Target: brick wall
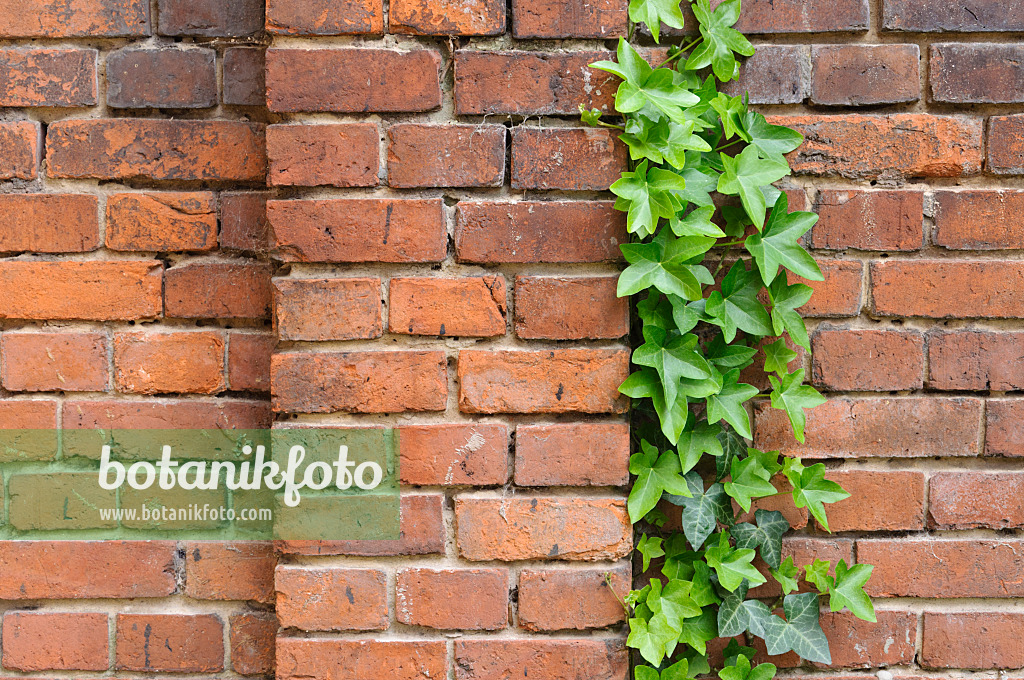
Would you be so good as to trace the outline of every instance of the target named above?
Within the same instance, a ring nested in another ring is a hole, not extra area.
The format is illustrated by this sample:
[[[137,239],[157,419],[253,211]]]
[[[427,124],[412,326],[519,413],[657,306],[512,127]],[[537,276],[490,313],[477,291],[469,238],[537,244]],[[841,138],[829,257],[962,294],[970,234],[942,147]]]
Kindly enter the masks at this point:
[[[613,294],[625,224],[604,191],[625,165],[625,150],[608,132],[580,127],[576,106],[609,108],[616,82],[585,65],[606,55],[627,22],[623,0],[327,0],[268,0],[266,9],[251,0],[0,0],[0,280],[0,427],[121,427],[392,426],[400,429],[403,537],[399,542],[260,545],[145,543],[0,543],[0,668],[6,673],[266,675],[339,678],[612,680],[627,673],[620,594],[629,588],[625,403],[614,390],[628,372],[627,309]],[[807,445],[795,449],[775,411],[756,409],[757,444],[824,460],[854,497],[832,509],[830,537],[792,511],[788,554],[872,562],[878,625],[825,615],[835,666],[849,671],[892,666],[896,675],[1024,668],[1024,558],[1022,385],[1024,189],[1022,10],[996,0],[746,0],[740,26],[759,46],[741,81],[761,110],[805,132],[808,142],[794,156],[790,195],[822,215],[808,240],[826,275],[808,306],[814,353],[807,368],[831,401],[808,415]],[[788,669],[799,663],[790,655],[772,661]]]

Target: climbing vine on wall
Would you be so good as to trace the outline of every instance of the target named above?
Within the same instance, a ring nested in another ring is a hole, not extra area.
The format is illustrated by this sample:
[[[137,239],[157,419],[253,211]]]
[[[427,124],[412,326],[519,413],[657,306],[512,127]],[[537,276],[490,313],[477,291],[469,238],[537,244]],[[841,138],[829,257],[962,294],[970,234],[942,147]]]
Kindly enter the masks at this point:
[[[670,49],[663,62],[654,67],[624,38],[620,38],[616,59],[591,65],[621,78],[615,99],[616,123],[606,121],[598,110],[581,111],[587,124],[620,130],[632,158],[631,169],[611,186],[633,239],[621,248],[628,265],[618,280],[619,296],[639,296],[635,307],[639,325],[632,361],[637,368],[619,390],[633,399],[636,451],[629,460],[634,481],[627,508],[640,537],[636,545],[647,583],[625,597],[630,631],[627,643],[644,660],[633,669],[637,680],[681,680],[709,672],[708,643],[717,638],[733,638],[725,648],[721,680],[771,680],[777,669],[772,663],[755,664],[751,637],[762,638],[769,655],[793,651],[808,661],[831,663],[828,642],[818,622],[823,598],[832,612],[847,609],[862,620],[875,621],[873,605],[863,589],[873,567],[815,560],[807,566],[782,557],[782,536],[791,527],[781,512],[758,509],[748,521],[739,521],[737,505],[748,517],[754,500],[779,494],[775,480],[787,479],[794,502],[828,531],[825,505],[850,496],[837,484],[824,478],[826,466],[751,448],[750,401],[762,397],[787,414],[796,440],[804,440],[805,412],[826,400],[788,365],[797,357],[788,341],[810,351],[807,329],[797,310],[810,299],[812,288],[788,280],[787,271],[809,280],[822,280],[821,271],[798,241],[818,220],[814,213],[789,211],[787,195],[772,185],[791,173],[785,154],[801,145],[802,135],[749,109],[748,98],[718,92],[719,84],[738,78],[739,57],[753,55],[753,45],[733,27],[741,12],[741,0],[726,0],[713,9],[709,0],[691,0],[700,37]],[[661,24],[683,29],[684,17],[679,0],[630,0],[631,35],[641,21],[657,43]],[[749,590],[768,581],[753,563],[758,554],[784,594],[775,601],[748,597]],[[741,380],[741,372],[760,356],[772,390],[767,394]],[[669,530],[669,517],[658,507],[662,499],[681,508],[681,531]],[[812,589],[799,593],[801,579]]]

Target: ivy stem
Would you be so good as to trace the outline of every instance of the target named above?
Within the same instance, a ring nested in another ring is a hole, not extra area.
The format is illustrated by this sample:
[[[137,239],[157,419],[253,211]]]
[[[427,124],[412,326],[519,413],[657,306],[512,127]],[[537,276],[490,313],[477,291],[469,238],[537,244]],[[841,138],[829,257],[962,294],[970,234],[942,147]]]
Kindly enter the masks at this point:
[[[734,244],[727,244],[725,249],[719,262],[713,274],[714,277],[716,277],[724,266],[725,261]]]
[[[613,595],[619,602],[622,606],[628,618],[630,611],[629,607],[624,600],[616,591],[611,582],[611,573],[606,571],[604,581],[606,586],[607,586]]]
[[[740,241],[735,241],[723,243],[716,244],[716,247],[730,247],[744,244],[744,240],[738,240]]]
[[[687,45],[679,49],[673,56],[669,57],[659,64],[657,68],[660,68],[678,59],[687,51],[699,43],[701,39],[699,37]]]
[[[737,139],[732,142],[720,146],[714,149],[713,152],[718,152],[740,143],[744,140],[741,139]]]

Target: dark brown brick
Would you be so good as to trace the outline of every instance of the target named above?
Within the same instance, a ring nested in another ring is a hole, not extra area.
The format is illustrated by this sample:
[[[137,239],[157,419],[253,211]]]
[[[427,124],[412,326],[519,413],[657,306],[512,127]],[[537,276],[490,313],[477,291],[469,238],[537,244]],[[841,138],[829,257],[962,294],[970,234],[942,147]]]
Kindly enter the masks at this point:
[[[1024,101],[1024,75],[1018,65],[1024,58],[1024,46],[1005,44],[964,44],[945,43],[932,45],[930,49],[930,85],[934,101],[962,104],[967,103],[1012,103]]]
[[[235,47],[225,50],[223,62],[223,88],[222,101],[228,105],[253,106],[264,106],[266,102],[265,93],[265,50],[261,48],[245,47]]]
[[[978,32],[1019,31],[1024,30],[1024,7],[998,0],[906,0],[883,0],[883,29],[892,31],[925,32],[943,31],[956,32]]]
[[[805,64],[809,59],[807,46],[769,45],[758,45],[755,54],[741,63],[739,79],[723,85],[719,90],[737,97],[749,92],[751,104],[795,104],[803,102],[807,91],[807,68]]]
[[[857,106],[911,102],[920,99],[920,75],[919,71],[920,51],[918,45],[879,45],[871,46],[849,45],[814,46],[811,52],[813,71],[810,96],[812,103],[824,105]]]
[[[988,162],[987,169],[992,173],[999,175],[1019,175],[1024,174],[1024,114],[1007,116],[993,117],[989,119],[988,149]]]
[[[217,102],[217,87],[215,67],[215,52],[210,49],[148,49],[126,48],[109,54],[106,62],[107,94],[107,105],[114,108],[205,108],[215,106]]]
[[[252,35],[262,30],[264,22],[264,4],[262,0],[159,0],[159,34],[170,36],[230,37],[244,37]]]

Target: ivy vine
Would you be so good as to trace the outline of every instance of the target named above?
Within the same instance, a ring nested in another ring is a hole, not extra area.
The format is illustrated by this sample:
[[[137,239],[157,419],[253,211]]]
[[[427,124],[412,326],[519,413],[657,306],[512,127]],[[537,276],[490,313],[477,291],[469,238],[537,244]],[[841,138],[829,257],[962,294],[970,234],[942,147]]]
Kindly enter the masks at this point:
[[[811,287],[789,281],[787,271],[809,280],[822,280],[821,271],[798,241],[818,220],[812,212],[789,212],[787,195],[772,184],[791,174],[785,155],[804,141],[797,131],[768,123],[763,115],[749,109],[749,98],[718,92],[718,85],[738,78],[740,57],[753,55],[755,47],[733,27],[740,15],[741,0],[726,0],[713,9],[709,0],[690,0],[701,35],[687,44],[670,47],[666,59],[655,68],[624,37],[619,40],[616,60],[591,64],[622,79],[614,103],[623,125],[604,120],[600,111],[580,109],[585,123],[618,130],[631,155],[631,169],[611,186],[617,210],[626,211],[631,242],[621,247],[628,265],[618,278],[618,296],[646,294],[635,306],[642,343],[631,355],[637,369],[618,389],[633,399],[633,430],[638,450],[629,460],[634,481],[627,503],[630,519],[640,529],[636,547],[647,583],[624,598],[630,631],[627,642],[644,660],[633,669],[636,680],[682,680],[711,672],[707,644],[717,638],[733,638],[725,648],[721,680],[772,680],[777,668],[771,663],[755,664],[751,636],[761,638],[769,655],[793,651],[807,661],[831,663],[828,642],[818,622],[823,595],[831,612],[847,609],[860,619],[875,622],[873,605],[863,590],[873,567],[817,560],[801,567],[782,555],[782,535],[791,528],[782,512],[757,509],[750,521],[740,521],[736,506],[749,516],[753,500],[781,494],[773,481],[781,475],[792,487],[792,500],[828,531],[825,507],[850,495],[826,477],[824,463],[804,466],[799,459],[751,448],[750,400],[769,397],[771,406],[786,412],[796,440],[804,441],[805,411],[826,401],[805,381],[804,370],[788,371],[797,355],[785,340],[811,351],[806,327],[797,310],[811,298]],[[645,23],[657,43],[661,25],[684,28],[681,0],[630,0],[630,39],[637,23]],[[758,554],[783,593],[776,601],[748,597],[749,590],[768,581],[753,563]],[[760,349],[771,389],[767,394],[741,380],[741,371],[753,364]],[[657,506],[663,500],[681,508],[681,531],[669,531],[668,516]],[[800,576],[811,588],[800,593]]]

